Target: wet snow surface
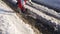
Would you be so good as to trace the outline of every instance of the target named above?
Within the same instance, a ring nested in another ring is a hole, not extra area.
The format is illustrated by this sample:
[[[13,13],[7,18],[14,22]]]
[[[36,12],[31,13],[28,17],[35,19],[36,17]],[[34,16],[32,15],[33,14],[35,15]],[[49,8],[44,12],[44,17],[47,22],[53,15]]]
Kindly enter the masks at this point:
[[[34,34],[34,32],[32,28],[27,24],[24,23],[23,20],[22,20],[17,16],[15,12],[12,12],[14,11],[3,2],[0,0],[0,34]]]

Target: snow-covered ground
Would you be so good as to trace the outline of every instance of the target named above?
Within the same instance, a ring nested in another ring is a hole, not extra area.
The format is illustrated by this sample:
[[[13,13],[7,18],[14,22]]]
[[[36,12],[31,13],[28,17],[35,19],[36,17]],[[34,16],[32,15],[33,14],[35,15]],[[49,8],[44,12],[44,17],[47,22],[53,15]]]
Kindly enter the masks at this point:
[[[60,0],[31,0],[36,2],[37,2],[37,3],[45,5],[50,8],[55,9],[58,11],[58,9],[60,13]]]
[[[13,10],[9,7],[3,2],[0,0],[0,34],[35,34],[35,33],[31,27],[32,26],[28,26],[30,25],[24,23],[23,20],[22,20],[18,17],[14,11],[15,10]]]

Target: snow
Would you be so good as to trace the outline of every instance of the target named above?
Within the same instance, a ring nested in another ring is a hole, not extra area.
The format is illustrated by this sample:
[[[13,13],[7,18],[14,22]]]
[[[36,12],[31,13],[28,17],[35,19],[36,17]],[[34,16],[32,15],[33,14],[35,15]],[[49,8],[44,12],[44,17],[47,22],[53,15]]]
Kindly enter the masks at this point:
[[[59,10],[60,8],[60,0],[36,0],[38,1],[34,0],[32,0],[38,3],[40,3],[44,5],[46,5],[52,7],[52,10],[54,8]]]
[[[0,33],[5,34],[35,34],[35,33],[29,24],[26,24],[22,21],[24,20],[22,20],[18,17],[14,11],[15,10],[13,10],[9,7],[3,2],[0,0]]]

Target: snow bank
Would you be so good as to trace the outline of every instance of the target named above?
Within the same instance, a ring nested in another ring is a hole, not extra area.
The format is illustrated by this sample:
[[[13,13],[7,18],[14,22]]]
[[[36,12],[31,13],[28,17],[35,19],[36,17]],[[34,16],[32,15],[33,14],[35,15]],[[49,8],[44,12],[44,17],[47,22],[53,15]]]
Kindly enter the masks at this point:
[[[22,20],[17,16],[15,12],[12,12],[14,11],[3,2],[0,0],[0,34],[35,34],[33,30],[29,25],[24,23],[23,20]]]

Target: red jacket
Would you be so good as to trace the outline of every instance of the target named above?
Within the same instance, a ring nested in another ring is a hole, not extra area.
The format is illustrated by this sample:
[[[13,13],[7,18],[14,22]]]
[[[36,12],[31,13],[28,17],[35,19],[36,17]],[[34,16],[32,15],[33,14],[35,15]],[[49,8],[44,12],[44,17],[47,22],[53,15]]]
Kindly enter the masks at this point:
[[[21,1],[23,0],[17,0],[18,2],[18,6],[21,10],[25,9],[23,7],[23,5]],[[23,1],[26,3],[26,0]]]

